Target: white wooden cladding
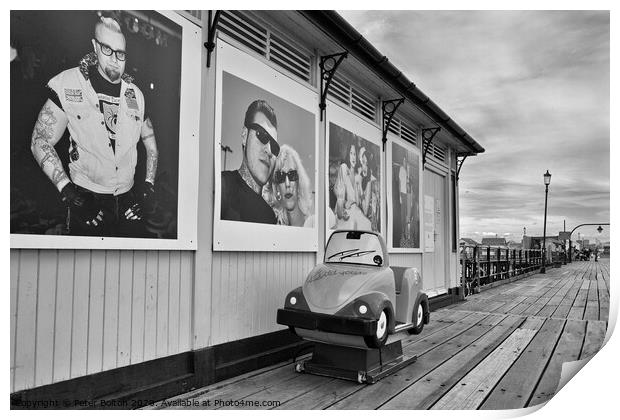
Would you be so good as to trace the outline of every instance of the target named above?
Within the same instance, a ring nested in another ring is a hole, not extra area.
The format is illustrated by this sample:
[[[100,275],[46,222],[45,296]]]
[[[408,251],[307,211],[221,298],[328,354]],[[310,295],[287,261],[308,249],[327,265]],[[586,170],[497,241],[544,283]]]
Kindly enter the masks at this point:
[[[11,317],[11,392],[17,391],[145,361],[190,350],[192,341],[192,302],[194,251],[46,250],[26,250],[14,249],[10,251]]]
[[[316,263],[316,253],[234,252],[214,252],[212,264],[212,294],[213,298],[211,312],[212,320],[210,345],[214,345],[276,331],[283,328],[275,323],[277,309],[283,306],[286,295],[292,289],[302,285],[305,278]]]

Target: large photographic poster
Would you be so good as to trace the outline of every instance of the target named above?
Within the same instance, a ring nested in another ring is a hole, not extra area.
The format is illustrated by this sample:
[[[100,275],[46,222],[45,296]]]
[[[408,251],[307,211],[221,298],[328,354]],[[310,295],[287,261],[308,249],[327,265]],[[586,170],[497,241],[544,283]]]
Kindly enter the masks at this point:
[[[388,243],[391,252],[421,252],[420,199],[422,187],[421,176],[421,155],[419,150],[414,146],[390,135],[388,139],[387,150],[387,161],[392,165],[387,175],[388,194]]]
[[[10,172],[11,246],[17,248],[196,249],[197,179],[197,147],[200,101],[200,71],[201,29],[174,12],[138,11],[11,11],[10,118]]]
[[[316,193],[317,177],[317,94],[305,86],[278,72],[259,60],[231,46],[220,39],[217,46],[215,154],[214,250],[265,251],[317,251]]]
[[[327,240],[334,230],[345,229],[353,229],[373,231],[383,233],[384,216],[383,211],[384,206],[383,177],[383,161],[380,130],[334,104],[328,103],[327,113],[328,117],[327,128],[327,155],[326,169],[328,173],[326,179],[326,220]]]

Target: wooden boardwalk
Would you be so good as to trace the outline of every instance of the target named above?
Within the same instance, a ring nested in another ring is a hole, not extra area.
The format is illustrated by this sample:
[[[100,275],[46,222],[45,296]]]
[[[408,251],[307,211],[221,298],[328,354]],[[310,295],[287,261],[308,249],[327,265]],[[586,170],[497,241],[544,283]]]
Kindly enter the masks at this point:
[[[560,379],[562,363],[586,358],[595,354],[603,343],[609,311],[609,259],[596,262],[576,262],[508,284],[468,297],[467,301],[432,313],[431,321],[420,335],[408,337],[403,343],[404,354],[419,356],[416,362],[373,385],[362,385],[352,382],[307,374],[296,374],[290,361],[234,378],[161,402],[150,408],[188,408],[211,409],[229,408],[290,409],[509,409],[537,405],[550,399],[554,394]]]

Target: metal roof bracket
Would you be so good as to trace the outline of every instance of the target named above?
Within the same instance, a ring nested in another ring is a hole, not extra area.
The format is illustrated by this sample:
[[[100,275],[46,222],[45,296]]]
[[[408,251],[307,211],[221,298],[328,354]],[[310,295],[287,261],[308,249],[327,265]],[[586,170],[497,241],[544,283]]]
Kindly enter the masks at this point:
[[[348,57],[348,51],[343,52],[319,57],[321,58],[319,63],[321,71],[320,88],[321,96],[319,105],[320,111],[320,119],[322,122],[326,106],[326,97],[333,77],[338,67],[344,59]]]
[[[207,50],[207,68],[210,68],[211,60],[211,55],[215,47],[215,33],[218,23],[221,11],[219,10],[215,11],[215,15],[213,17],[213,11],[209,9],[208,14],[208,40],[203,44]]]
[[[435,136],[441,129],[440,127],[435,127],[431,128],[422,128],[423,152],[423,167],[424,167],[428,150]]]
[[[404,102],[406,98],[402,98],[382,101],[382,135],[383,151],[385,151],[385,145],[387,141],[387,134],[392,121],[395,114],[399,106]]]

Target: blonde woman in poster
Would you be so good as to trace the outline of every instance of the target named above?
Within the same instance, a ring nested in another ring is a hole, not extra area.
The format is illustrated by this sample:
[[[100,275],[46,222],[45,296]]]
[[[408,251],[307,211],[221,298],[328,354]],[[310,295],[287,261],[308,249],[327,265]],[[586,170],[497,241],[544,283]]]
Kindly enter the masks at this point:
[[[357,148],[355,143],[350,143],[347,149],[347,154],[344,162],[340,166],[337,179],[334,188],[334,192],[337,198],[336,205],[336,214],[337,220],[336,227],[339,229],[348,229],[371,230],[371,222],[364,214],[358,204],[358,195],[356,191],[356,186],[360,183],[356,182],[357,175],[356,171],[357,165]]]
[[[275,200],[267,200],[272,204],[278,225],[296,226],[301,227],[314,227],[314,204],[310,178],[305,170],[300,157],[296,150],[288,145],[282,145],[276,163],[271,185],[271,191]]]
[[[376,177],[375,177],[369,164],[369,153],[364,146],[360,148],[359,155],[360,164],[356,180],[357,202],[363,213],[371,222],[371,229],[374,231],[378,231],[378,190],[378,185]]]

